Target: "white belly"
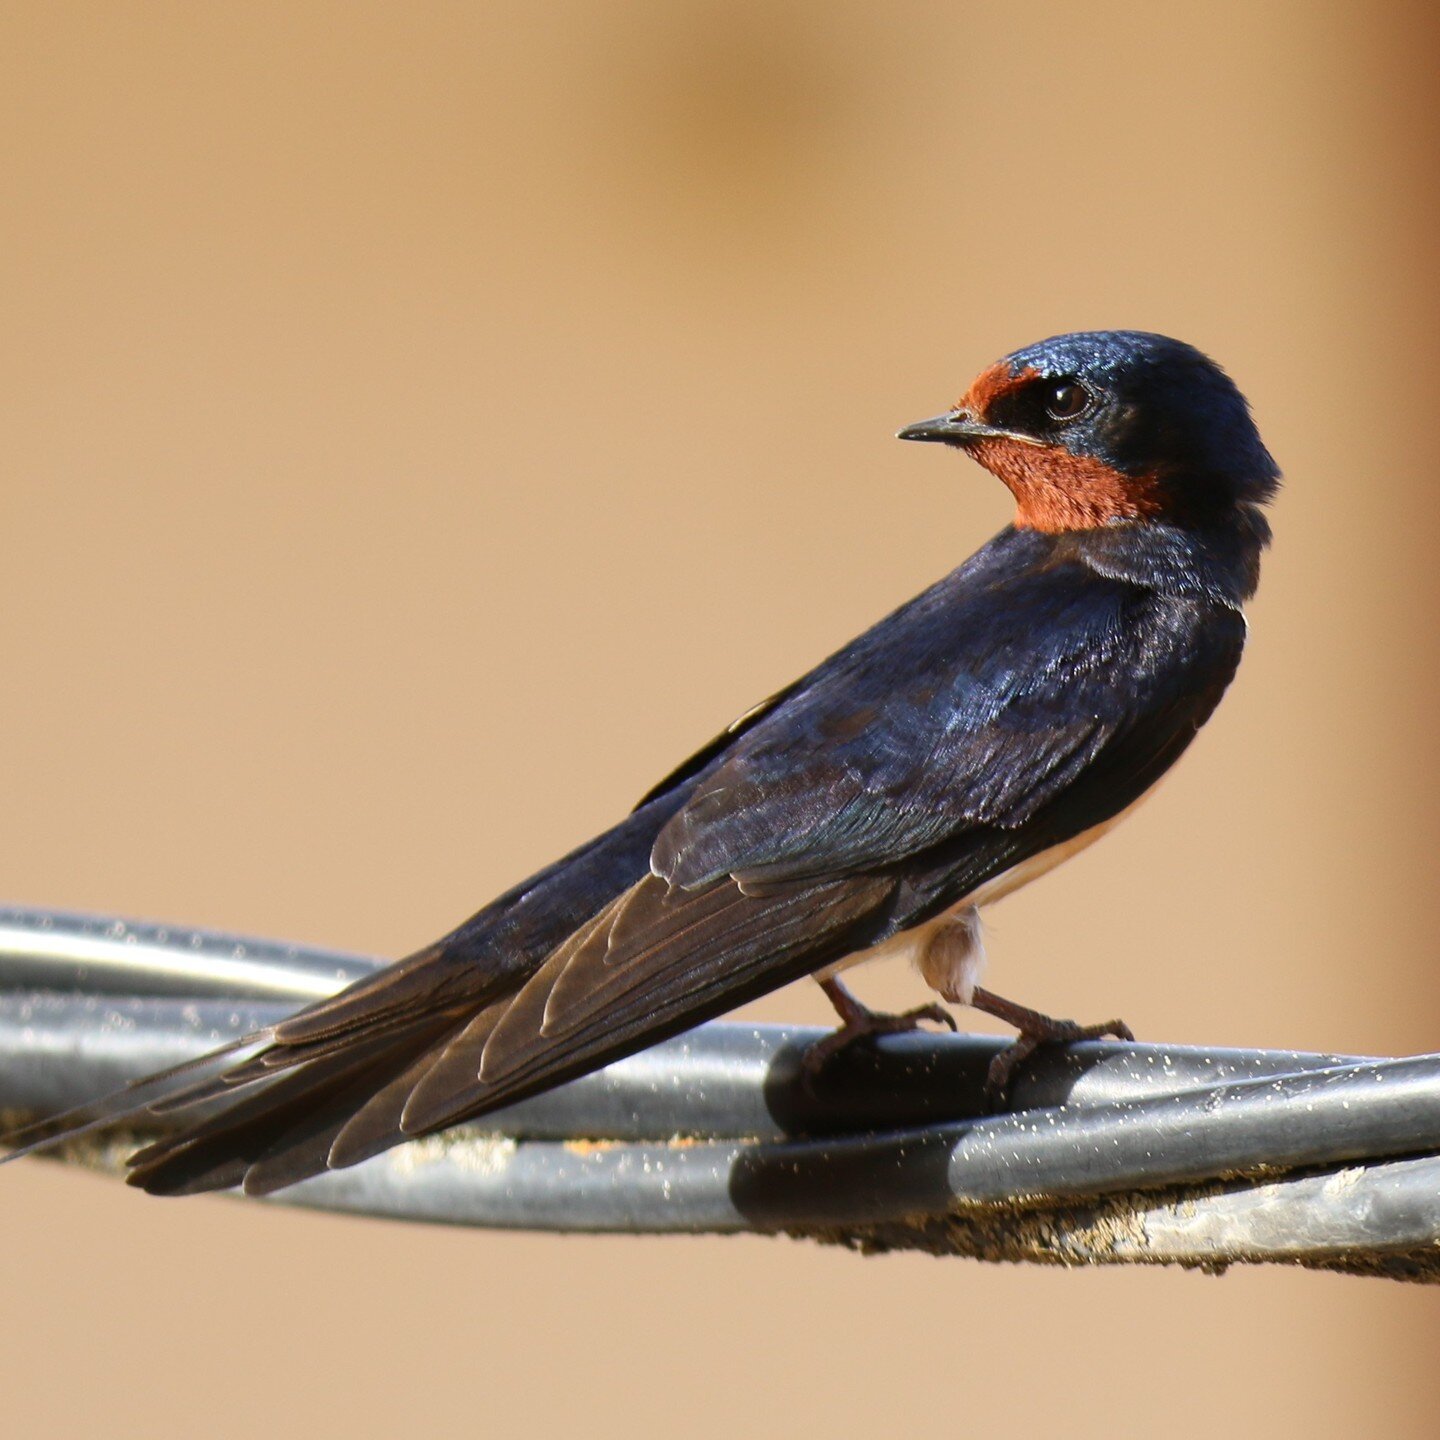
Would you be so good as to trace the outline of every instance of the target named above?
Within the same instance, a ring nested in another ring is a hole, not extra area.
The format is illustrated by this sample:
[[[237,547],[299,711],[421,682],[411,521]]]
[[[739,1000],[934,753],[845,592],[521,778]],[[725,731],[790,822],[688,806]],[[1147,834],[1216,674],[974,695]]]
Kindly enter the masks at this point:
[[[1125,808],[1112,817],[1068,840],[1036,855],[978,887],[962,904],[978,906],[1000,900],[1034,880],[1046,874],[1100,839],[1138,809],[1155,792],[1153,786]]]
[[[1033,856],[979,886],[940,915],[877,944],[854,953],[816,973],[816,978],[827,979],[864,962],[897,955],[908,956],[930,985],[947,998],[967,1004],[985,964],[977,909],[1006,897],[1089,847],[1131,814],[1154,792],[1154,785],[1121,812],[1062,843]]]

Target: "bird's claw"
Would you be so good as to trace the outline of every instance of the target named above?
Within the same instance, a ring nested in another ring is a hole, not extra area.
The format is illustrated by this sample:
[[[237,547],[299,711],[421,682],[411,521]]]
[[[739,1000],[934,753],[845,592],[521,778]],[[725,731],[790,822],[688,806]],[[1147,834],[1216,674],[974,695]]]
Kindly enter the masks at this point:
[[[1037,1016],[1045,1024],[1024,1027],[1013,1043],[995,1055],[988,1068],[984,1090],[992,1111],[1004,1106],[1015,1071],[1042,1046],[1053,1044],[1065,1045],[1108,1037],[1131,1043],[1135,1037],[1129,1026],[1120,1019],[1084,1026],[1073,1021]]]
[[[927,1021],[947,1027],[953,1032],[958,1031],[958,1024],[953,1014],[940,1003],[931,1003],[898,1013],[877,1012],[857,1007],[834,1032],[809,1045],[801,1061],[801,1075],[807,1090],[813,1090],[813,1083],[827,1064],[838,1054],[859,1042],[875,1036],[908,1032],[918,1029]]]

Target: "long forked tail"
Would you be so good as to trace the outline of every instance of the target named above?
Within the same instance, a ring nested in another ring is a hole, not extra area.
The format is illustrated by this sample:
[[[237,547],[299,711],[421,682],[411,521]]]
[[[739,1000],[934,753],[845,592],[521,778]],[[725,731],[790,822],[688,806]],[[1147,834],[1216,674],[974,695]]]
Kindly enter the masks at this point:
[[[379,1088],[478,1002],[518,982],[478,985],[476,968],[451,964],[441,945],[432,946],[369,976],[271,1026],[238,1037],[199,1056],[138,1079],[106,1095],[0,1135],[0,1164],[55,1148],[98,1130],[127,1124],[140,1131],[174,1124],[179,1117],[187,1145],[223,1131],[236,1160],[261,1153],[256,1135],[298,1122],[308,1111],[330,1113],[338,1096],[349,1098],[352,1109]],[[197,1173],[192,1189],[215,1189],[238,1183],[246,1166],[206,1167],[207,1185]],[[171,1144],[163,1139],[148,1150]]]
[[[216,1070],[239,1046],[215,1053],[160,1082],[154,1077],[38,1143],[52,1143],[93,1123],[133,1117],[183,1126],[132,1156],[129,1182],[154,1194],[190,1194],[240,1185],[248,1194],[265,1194],[527,1097],[682,1030],[830,962],[871,939],[894,891],[892,879],[860,877],[754,896],[728,880],[698,892],[672,891],[664,881],[647,876],[574,931],[533,973],[464,986],[440,949],[382,972],[253,1038],[257,1052]]]

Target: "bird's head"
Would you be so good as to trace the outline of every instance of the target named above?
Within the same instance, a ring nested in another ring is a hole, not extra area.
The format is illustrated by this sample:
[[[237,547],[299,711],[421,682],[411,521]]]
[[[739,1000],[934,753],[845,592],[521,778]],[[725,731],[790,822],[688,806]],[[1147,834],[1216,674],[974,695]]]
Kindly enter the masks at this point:
[[[1280,476],[1252,421],[1246,401],[1226,373],[1194,347],[1159,335],[1128,330],[1061,335],[1013,353],[980,374],[950,412],[901,430],[899,438],[942,442],[965,449],[1006,484],[1017,500],[1017,526],[1053,532],[1148,520],[1184,525],[1207,525],[1270,499]]]

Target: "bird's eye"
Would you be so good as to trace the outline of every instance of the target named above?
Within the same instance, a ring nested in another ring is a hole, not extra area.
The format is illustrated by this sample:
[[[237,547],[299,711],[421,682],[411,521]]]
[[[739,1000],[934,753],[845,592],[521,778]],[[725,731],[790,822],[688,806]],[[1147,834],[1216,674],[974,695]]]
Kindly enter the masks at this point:
[[[1053,421],[1062,422],[1077,418],[1090,404],[1090,395],[1082,385],[1072,380],[1062,380],[1052,383],[1045,395],[1045,412]]]

